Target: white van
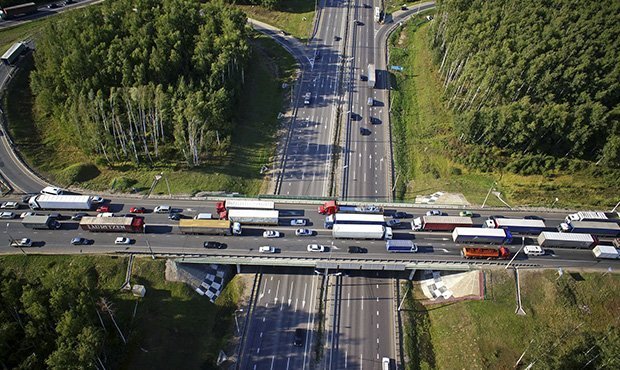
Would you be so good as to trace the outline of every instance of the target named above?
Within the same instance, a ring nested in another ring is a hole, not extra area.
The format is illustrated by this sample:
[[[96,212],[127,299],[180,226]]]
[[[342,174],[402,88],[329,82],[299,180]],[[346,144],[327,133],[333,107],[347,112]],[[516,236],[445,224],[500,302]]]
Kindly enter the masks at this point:
[[[374,104],[374,99],[371,97],[370,96],[367,100],[367,105],[369,106],[373,106]]]
[[[386,357],[383,357],[382,360],[382,370],[391,370],[391,362],[390,358]]]
[[[62,195],[64,192],[64,190],[60,188],[50,186],[43,188],[40,192],[41,194],[58,195]]]
[[[196,220],[208,220],[213,218],[211,213],[200,213],[193,218]]]
[[[525,254],[528,255],[537,256],[541,256],[545,254],[545,252],[540,246],[536,245],[525,245],[523,249]]]
[[[171,207],[168,205],[158,205],[160,206],[156,206],[154,210],[154,213],[170,213],[171,211]]]

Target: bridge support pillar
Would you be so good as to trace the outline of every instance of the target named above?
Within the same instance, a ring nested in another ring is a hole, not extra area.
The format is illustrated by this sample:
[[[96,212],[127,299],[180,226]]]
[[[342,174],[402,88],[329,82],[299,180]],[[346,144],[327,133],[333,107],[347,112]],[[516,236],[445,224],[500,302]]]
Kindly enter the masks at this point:
[[[409,276],[409,280],[413,280],[414,275],[417,270],[416,269],[412,269],[410,274]]]
[[[241,264],[236,264],[237,274],[240,274],[241,272]]]

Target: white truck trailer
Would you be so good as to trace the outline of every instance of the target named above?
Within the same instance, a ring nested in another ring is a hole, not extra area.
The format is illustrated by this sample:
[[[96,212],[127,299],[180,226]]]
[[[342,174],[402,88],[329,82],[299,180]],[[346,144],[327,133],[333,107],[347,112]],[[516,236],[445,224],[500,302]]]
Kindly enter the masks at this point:
[[[228,219],[232,222],[237,222],[243,225],[245,224],[260,225],[278,225],[279,217],[279,211],[275,210],[253,210],[239,209],[232,209],[227,212]]]
[[[592,251],[593,253],[596,258],[607,259],[616,259],[620,257],[620,255],[619,251],[615,248],[611,246],[603,245],[599,245],[595,247],[594,247]]]
[[[392,239],[393,234],[391,228],[383,225],[367,225],[345,224],[334,224],[333,229],[333,237],[341,239],[386,239],[384,240]]]
[[[367,79],[368,87],[372,89],[373,88],[375,87],[376,83],[376,76],[375,65],[373,64],[369,64],[368,67],[368,77]]]
[[[31,209],[36,210],[57,210],[61,209],[72,210],[90,210],[94,204],[92,196],[84,195],[58,195],[40,194],[30,198],[28,202]]]
[[[596,238],[589,234],[571,233],[549,232],[542,232],[537,239],[539,246],[546,248],[550,247],[567,248],[592,248],[598,241]]]

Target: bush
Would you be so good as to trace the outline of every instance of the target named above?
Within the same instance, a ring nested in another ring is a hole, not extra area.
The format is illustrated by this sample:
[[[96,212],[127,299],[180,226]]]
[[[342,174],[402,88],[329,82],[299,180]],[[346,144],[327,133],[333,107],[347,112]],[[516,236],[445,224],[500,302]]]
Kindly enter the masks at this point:
[[[125,177],[117,177],[112,180],[112,182],[110,185],[111,190],[124,191],[129,190],[130,188],[134,186],[137,182],[136,180]]]
[[[98,176],[100,173],[99,169],[94,164],[90,163],[78,163],[72,165],[68,167],[60,173],[57,177],[58,181],[64,184],[69,184],[88,181]]]

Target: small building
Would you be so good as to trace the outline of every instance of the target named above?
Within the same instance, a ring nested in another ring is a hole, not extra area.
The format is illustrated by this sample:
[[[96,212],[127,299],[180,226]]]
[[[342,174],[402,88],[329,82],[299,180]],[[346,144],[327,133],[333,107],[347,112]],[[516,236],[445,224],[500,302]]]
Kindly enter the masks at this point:
[[[15,43],[3,54],[1,58],[2,62],[8,65],[12,65],[16,61],[19,56],[27,50],[27,47],[25,43],[21,42],[16,42],[18,43]]]

